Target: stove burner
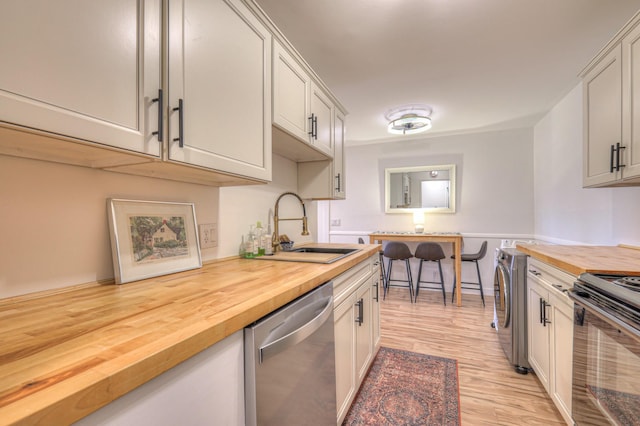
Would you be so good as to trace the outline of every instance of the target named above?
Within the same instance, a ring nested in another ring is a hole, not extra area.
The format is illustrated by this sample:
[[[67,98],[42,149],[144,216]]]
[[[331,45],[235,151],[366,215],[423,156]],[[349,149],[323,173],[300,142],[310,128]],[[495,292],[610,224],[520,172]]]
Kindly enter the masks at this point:
[[[628,276],[630,277],[626,277],[618,278],[620,279],[614,281],[614,283],[622,286],[628,289],[635,291],[640,291],[640,277],[636,276]]]

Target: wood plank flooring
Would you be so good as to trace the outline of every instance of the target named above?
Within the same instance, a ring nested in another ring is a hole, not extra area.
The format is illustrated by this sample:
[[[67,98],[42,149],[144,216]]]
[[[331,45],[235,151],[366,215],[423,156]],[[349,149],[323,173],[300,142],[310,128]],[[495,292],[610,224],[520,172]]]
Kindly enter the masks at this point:
[[[526,375],[517,374],[507,361],[498,340],[496,331],[490,326],[493,319],[493,301],[490,296],[486,298],[484,309],[479,295],[463,294],[463,307],[457,307],[451,303],[451,292],[447,293],[447,306],[443,305],[441,292],[421,290],[416,304],[410,304],[407,288],[391,288],[385,300],[381,301],[381,345],[384,346],[454,359],[458,360],[461,414],[462,426],[479,425],[565,425],[563,419],[533,372]]]

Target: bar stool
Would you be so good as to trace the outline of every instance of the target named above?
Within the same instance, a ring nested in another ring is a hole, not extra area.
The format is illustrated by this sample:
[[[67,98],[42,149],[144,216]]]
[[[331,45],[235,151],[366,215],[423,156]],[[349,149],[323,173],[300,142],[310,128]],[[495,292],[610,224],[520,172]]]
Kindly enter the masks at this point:
[[[427,286],[423,286],[424,288],[441,289],[443,297],[443,302],[446,307],[446,295],[442,270],[441,264],[441,260],[446,257],[440,244],[431,242],[423,242],[418,245],[415,252],[415,257],[420,259],[419,272],[415,292],[415,299],[416,303],[421,283],[428,284]],[[439,270],[440,278],[440,282],[433,281],[421,280],[421,276],[423,267],[423,262],[437,262]],[[435,286],[436,283],[438,287]]]
[[[383,299],[385,298],[389,287],[393,286],[400,287],[407,287],[403,285],[395,285],[391,282],[406,282],[408,285],[411,303],[414,298],[410,264],[409,259],[413,257],[406,243],[391,241],[384,247],[383,256],[389,258],[386,278],[384,284],[384,290]],[[397,280],[391,279],[392,267],[394,261],[404,261],[406,266],[407,280]]]
[[[467,282],[461,281],[461,285],[461,289],[466,289],[479,290],[484,308],[485,303],[482,284],[480,271],[478,261],[482,259],[486,255],[487,249],[487,241],[483,241],[479,250],[477,253],[467,254],[461,254],[461,262],[471,262],[475,263],[478,278],[478,282]],[[454,279],[452,299],[452,304],[454,299],[456,288],[456,281],[455,268],[454,270]],[[472,285],[466,287],[462,284],[467,284]],[[454,254],[450,258],[455,259]]]

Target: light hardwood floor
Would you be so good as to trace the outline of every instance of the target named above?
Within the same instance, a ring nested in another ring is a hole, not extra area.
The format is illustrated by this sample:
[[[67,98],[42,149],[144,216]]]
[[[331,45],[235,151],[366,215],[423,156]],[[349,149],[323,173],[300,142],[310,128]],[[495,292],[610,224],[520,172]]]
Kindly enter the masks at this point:
[[[381,301],[381,345],[384,346],[454,359],[458,360],[461,418],[463,426],[480,425],[562,425],[566,424],[533,372],[526,375],[517,374],[509,364],[498,341],[497,332],[490,326],[493,319],[493,301],[490,295],[485,299],[486,305],[483,309],[480,297],[473,294],[463,294],[463,307],[458,307],[451,303],[451,293],[447,292],[447,306],[443,305],[441,292],[421,290],[416,304],[410,304],[407,288],[391,288],[385,300]]]

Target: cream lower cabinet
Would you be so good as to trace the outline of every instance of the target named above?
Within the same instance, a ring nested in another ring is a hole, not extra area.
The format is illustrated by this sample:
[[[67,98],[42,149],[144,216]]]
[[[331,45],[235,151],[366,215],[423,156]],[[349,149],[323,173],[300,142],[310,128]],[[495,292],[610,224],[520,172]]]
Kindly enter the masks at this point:
[[[91,142],[160,158],[162,147],[158,139],[159,121],[162,107],[157,98],[162,85],[161,77],[162,9],[160,0],[91,2],[34,0],[3,3],[0,15],[0,26],[6,36],[0,40],[0,57],[4,58],[0,71],[0,125],[16,126],[28,132],[40,131],[75,139],[82,143]],[[58,144],[58,139],[44,139],[40,147],[31,146],[33,139],[4,133],[0,137],[0,153],[84,165],[83,153],[80,149],[75,158]],[[89,161],[94,167],[109,164],[117,154],[105,154],[102,162],[97,158]]]
[[[335,304],[334,313],[335,335],[337,415],[337,424],[341,424],[377,351],[379,343],[379,302],[376,297],[380,292],[373,286],[378,283],[379,277],[375,256],[360,263],[333,280]]]
[[[528,293],[528,351],[529,363],[568,425],[573,424],[571,416],[573,346],[573,304],[563,290],[569,289],[576,278],[550,265],[529,258],[527,281]]]
[[[374,348],[378,348],[380,345],[381,334],[380,321],[380,305],[382,286],[380,271],[379,261],[375,259],[374,264],[373,274],[371,278],[372,294],[372,320],[373,344]]]

